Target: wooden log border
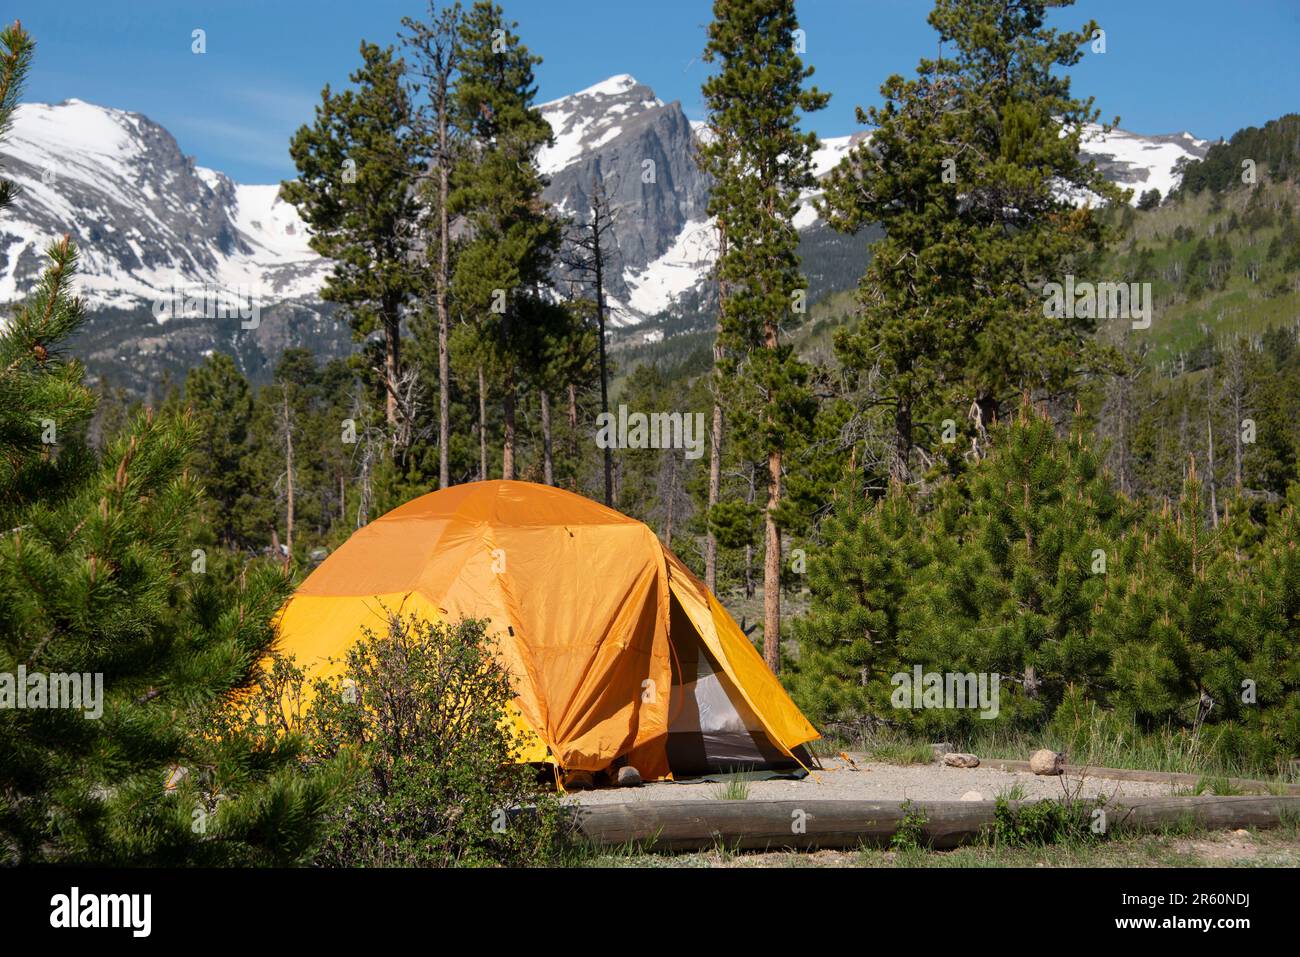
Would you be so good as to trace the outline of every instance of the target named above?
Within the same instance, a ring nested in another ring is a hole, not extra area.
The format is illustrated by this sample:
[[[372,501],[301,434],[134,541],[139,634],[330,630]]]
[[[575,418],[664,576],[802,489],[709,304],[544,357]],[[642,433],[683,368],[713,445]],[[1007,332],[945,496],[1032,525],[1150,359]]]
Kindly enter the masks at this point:
[[[733,850],[825,849],[887,846],[908,813],[924,818],[919,841],[936,849],[947,849],[976,841],[994,821],[995,801],[917,801],[905,807],[903,801],[795,800],[646,802],[576,806],[572,812],[576,839],[600,847],[636,846],[646,850],[691,851],[721,846]],[[1158,830],[1170,827],[1193,827],[1201,829],[1264,828],[1300,822],[1300,796],[1117,797],[1103,805],[1108,833]],[[1036,802],[1011,802],[1015,808]]]

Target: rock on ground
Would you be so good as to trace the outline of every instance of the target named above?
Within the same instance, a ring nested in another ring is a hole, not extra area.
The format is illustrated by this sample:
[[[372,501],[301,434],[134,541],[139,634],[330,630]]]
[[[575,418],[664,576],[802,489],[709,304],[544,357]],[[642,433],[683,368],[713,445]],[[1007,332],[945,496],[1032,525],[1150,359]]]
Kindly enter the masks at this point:
[[[1032,754],[1029,761],[1031,771],[1038,775],[1062,775],[1065,765],[1065,755],[1048,749],[1040,749]]]

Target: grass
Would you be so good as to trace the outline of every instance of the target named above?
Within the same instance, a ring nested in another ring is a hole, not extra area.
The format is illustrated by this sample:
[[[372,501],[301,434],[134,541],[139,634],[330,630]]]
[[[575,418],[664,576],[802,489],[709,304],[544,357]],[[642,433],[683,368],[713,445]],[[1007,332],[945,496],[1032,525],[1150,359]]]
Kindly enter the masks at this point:
[[[1067,752],[1070,765],[1077,767],[1104,767],[1192,774],[1223,781],[1226,788],[1228,778],[1258,778],[1279,783],[1296,783],[1296,769],[1288,763],[1279,763],[1271,767],[1251,763],[1218,750],[1212,729],[1198,738],[1185,731],[1166,729],[1156,732],[1145,732],[1132,725],[1124,724],[1113,716],[1098,711],[1088,721],[1063,734],[1048,730],[1034,733],[990,730],[976,735],[962,745],[982,757],[1026,760],[1036,749],[1043,748]]]
[[[1294,825],[1242,835],[1172,828],[1160,833],[1120,837],[1104,841],[1067,840],[1049,845],[1027,846],[980,844],[940,852],[915,846],[901,850],[871,847],[808,852],[786,851],[737,851],[730,847],[685,854],[651,853],[597,853],[580,859],[577,866],[667,868],[734,868],[757,867],[816,868],[1076,868],[1237,867],[1294,868],[1300,866],[1300,833]]]
[[[727,775],[722,782],[714,787],[713,792],[717,800],[742,801],[749,799],[751,787],[750,782],[742,776],[736,775]]]
[[[1226,777],[1202,777],[1190,791],[1193,796],[1209,795],[1226,796],[1240,795],[1244,793],[1241,789],[1236,787]]]
[[[1027,789],[1023,783],[1016,783],[1010,787],[1002,790],[996,795],[996,799],[1011,802],[1025,800],[1027,797]]]

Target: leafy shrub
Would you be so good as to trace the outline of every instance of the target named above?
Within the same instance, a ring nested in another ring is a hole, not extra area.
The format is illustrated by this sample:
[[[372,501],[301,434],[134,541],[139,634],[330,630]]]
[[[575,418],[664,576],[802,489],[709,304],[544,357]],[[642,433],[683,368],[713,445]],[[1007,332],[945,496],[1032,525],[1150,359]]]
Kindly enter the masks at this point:
[[[890,845],[891,849],[901,852],[915,852],[923,849],[924,826],[928,823],[928,819],[922,811],[914,808],[910,800],[905,800],[901,805],[903,816],[897,829],[891,839]]]
[[[1101,837],[1091,828],[1091,811],[1100,804],[1071,800],[1042,800],[1014,806],[1006,796],[999,796],[995,803],[995,816],[990,835],[992,843],[1017,847],[1038,846],[1069,841],[1092,841]]]
[[[536,769],[518,762],[520,741],[508,714],[515,693],[511,677],[494,657],[483,621],[463,620],[454,624],[432,623],[419,617],[391,614],[385,635],[368,631],[348,653],[342,675],[318,682],[304,724],[315,761],[328,761],[349,754],[357,765],[353,785],[329,817],[327,836],[316,862],[325,866],[526,866],[547,863],[558,849],[561,825],[559,799],[538,785]]]

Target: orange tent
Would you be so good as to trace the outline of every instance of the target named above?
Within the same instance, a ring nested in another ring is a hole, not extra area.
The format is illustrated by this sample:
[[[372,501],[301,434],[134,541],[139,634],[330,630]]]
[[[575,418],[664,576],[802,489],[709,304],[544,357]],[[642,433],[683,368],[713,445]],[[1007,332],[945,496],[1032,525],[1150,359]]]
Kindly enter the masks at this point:
[[[338,674],[347,648],[360,637],[363,625],[382,633],[388,609],[449,621],[470,617],[489,620],[500,660],[517,679],[517,720],[530,743],[525,760],[548,760],[567,770],[599,771],[626,761],[649,779],[731,770],[794,767],[805,762],[799,745],[818,737],[724,607],[645,524],[570,492],[525,482],[489,481],[456,486],[417,498],[360,529],[306,579],[280,612],[278,650],[295,656],[310,678]]]

